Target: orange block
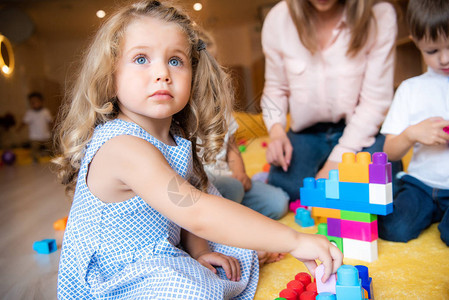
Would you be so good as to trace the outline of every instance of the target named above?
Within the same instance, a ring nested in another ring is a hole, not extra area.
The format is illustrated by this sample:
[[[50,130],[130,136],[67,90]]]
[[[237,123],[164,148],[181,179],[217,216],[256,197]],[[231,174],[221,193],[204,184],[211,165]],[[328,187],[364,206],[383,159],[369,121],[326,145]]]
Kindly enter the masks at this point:
[[[324,208],[316,207],[312,207],[312,216],[315,217],[320,217],[331,218],[340,219],[341,217],[341,215],[340,210],[336,209]]]
[[[339,178],[340,182],[366,183],[369,183],[369,165],[371,162],[371,157],[370,153],[366,152],[360,152],[356,155],[353,153],[344,153],[342,157],[342,162],[338,166],[339,174]]]
[[[59,219],[53,223],[53,226],[55,230],[57,230],[64,231],[66,227],[68,218],[68,216],[65,217],[60,219]]]

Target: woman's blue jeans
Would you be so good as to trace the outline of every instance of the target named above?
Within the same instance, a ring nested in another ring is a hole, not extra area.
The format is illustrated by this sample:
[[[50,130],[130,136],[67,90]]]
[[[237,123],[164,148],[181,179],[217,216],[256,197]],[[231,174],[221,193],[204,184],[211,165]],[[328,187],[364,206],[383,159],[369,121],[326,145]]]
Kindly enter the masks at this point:
[[[286,173],[281,167],[271,166],[268,178],[268,183],[281,188],[289,194],[290,201],[294,201],[299,198],[299,189],[303,184],[303,179],[307,177],[315,177],[316,173],[321,169],[333,149],[338,143],[338,141],[342,135],[345,125],[343,120],[336,124],[332,123],[319,123],[300,132],[296,133],[290,130],[287,134],[293,148],[291,163]],[[382,152],[385,139],[384,135],[378,134],[373,145],[361,150],[371,153],[378,152]],[[392,163],[393,175],[395,179],[395,174],[402,170],[402,163],[399,161]],[[396,183],[393,181],[393,190],[395,190]]]

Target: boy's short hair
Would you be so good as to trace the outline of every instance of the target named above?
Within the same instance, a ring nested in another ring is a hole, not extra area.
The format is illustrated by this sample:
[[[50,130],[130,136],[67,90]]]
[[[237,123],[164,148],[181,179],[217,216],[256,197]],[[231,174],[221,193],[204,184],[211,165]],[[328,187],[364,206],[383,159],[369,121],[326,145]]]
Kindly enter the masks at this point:
[[[44,99],[42,94],[39,92],[32,92],[28,94],[28,99],[30,100],[32,98],[36,97],[40,99],[42,102],[43,100]]]
[[[449,0],[410,0],[408,4],[407,13],[407,20],[410,32],[413,38],[417,40],[428,39],[432,41],[436,41],[442,36],[449,37]]]

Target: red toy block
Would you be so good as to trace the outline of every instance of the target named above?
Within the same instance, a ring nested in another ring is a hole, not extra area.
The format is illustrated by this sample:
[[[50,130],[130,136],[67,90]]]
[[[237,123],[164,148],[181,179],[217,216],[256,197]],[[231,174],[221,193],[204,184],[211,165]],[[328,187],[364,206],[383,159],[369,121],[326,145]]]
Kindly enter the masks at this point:
[[[447,126],[443,128],[443,131],[449,134],[449,126]]]
[[[348,220],[341,220],[341,237],[346,238],[353,239],[361,241],[366,241],[371,242],[378,239],[378,225],[377,220],[369,223],[365,222],[352,221]],[[329,225],[328,227],[328,233],[329,231]]]
[[[317,290],[317,286],[316,281],[314,282],[312,282],[307,285],[306,290],[306,291],[310,291],[313,292],[318,293]]]
[[[371,162],[371,157],[370,153],[366,152],[360,152],[356,155],[353,153],[344,153],[342,157],[342,162],[338,164],[339,178],[340,182],[348,182],[369,183],[369,165]]]
[[[287,288],[280,292],[279,296],[288,300],[296,300],[298,299],[298,295],[293,289]]]
[[[324,269],[325,269],[323,264],[321,264],[316,268],[315,272],[315,276],[316,280],[315,280],[317,288],[317,292],[320,293],[325,292],[329,292],[333,294],[336,294],[335,285],[336,287],[336,275],[332,273],[328,280],[324,283],[321,280],[324,275]]]
[[[315,300],[317,295],[319,295],[315,292],[311,291],[304,291],[306,292],[302,293],[299,299],[300,300]]]
[[[295,280],[301,281],[299,282],[303,283],[304,287],[306,287],[312,282],[312,278],[311,277],[308,273],[305,272],[301,272],[297,274],[296,273]]]
[[[293,289],[297,294],[299,296],[304,292],[305,288],[305,287],[302,282],[301,282],[298,280],[292,280],[287,284],[287,288],[289,289]]]
[[[388,158],[386,153],[382,152],[375,152],[372,157],[372,164],[369,165],[369,183],[386,184],[392,182],[392,168],[391,163],[388,162]]]

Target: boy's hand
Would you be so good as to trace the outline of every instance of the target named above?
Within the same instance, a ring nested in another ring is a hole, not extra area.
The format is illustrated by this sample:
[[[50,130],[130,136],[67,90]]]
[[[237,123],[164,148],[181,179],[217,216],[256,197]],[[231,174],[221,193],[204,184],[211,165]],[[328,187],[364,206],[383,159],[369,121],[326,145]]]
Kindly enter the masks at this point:
[[[233,177],[241,182],[244,188],[244,190],[245,192],[251,189],[252,185],[252,181],[251,180],[245,172],[242,172],[238,173],[233,173]]]
[[[216,266],[222,267],[225,271],[227,278],[232,281],[239,281],[241,277],[241,271],[239,262],[236,258],[229,256],[216,252],[209,252],[199,256],[197,259],[198,262],[216,274],[217,270],[213,267]]]
[[[431,146],[448,144],[449,140],[449,135],[443,129],[444,127],[449,126],[449,121],[444,119],[440,117],[431,117],[417,124],[411,126],[406,129],[406,134],[409,139],[414,142],[418,142],[424,145]]]
[[[321,235],[311,234],[300,234],[297,247],[291,251],[291,255],[304,263],[311,274],[315,277],[315,270],[317,266],[316,260],[320,260],[326,269],[322,278],[322,283],[326,282],[332,273],[336,273],[338,269],[342,264],[343,259],[343,255],[341,251],[327,240],[327,238]]]

